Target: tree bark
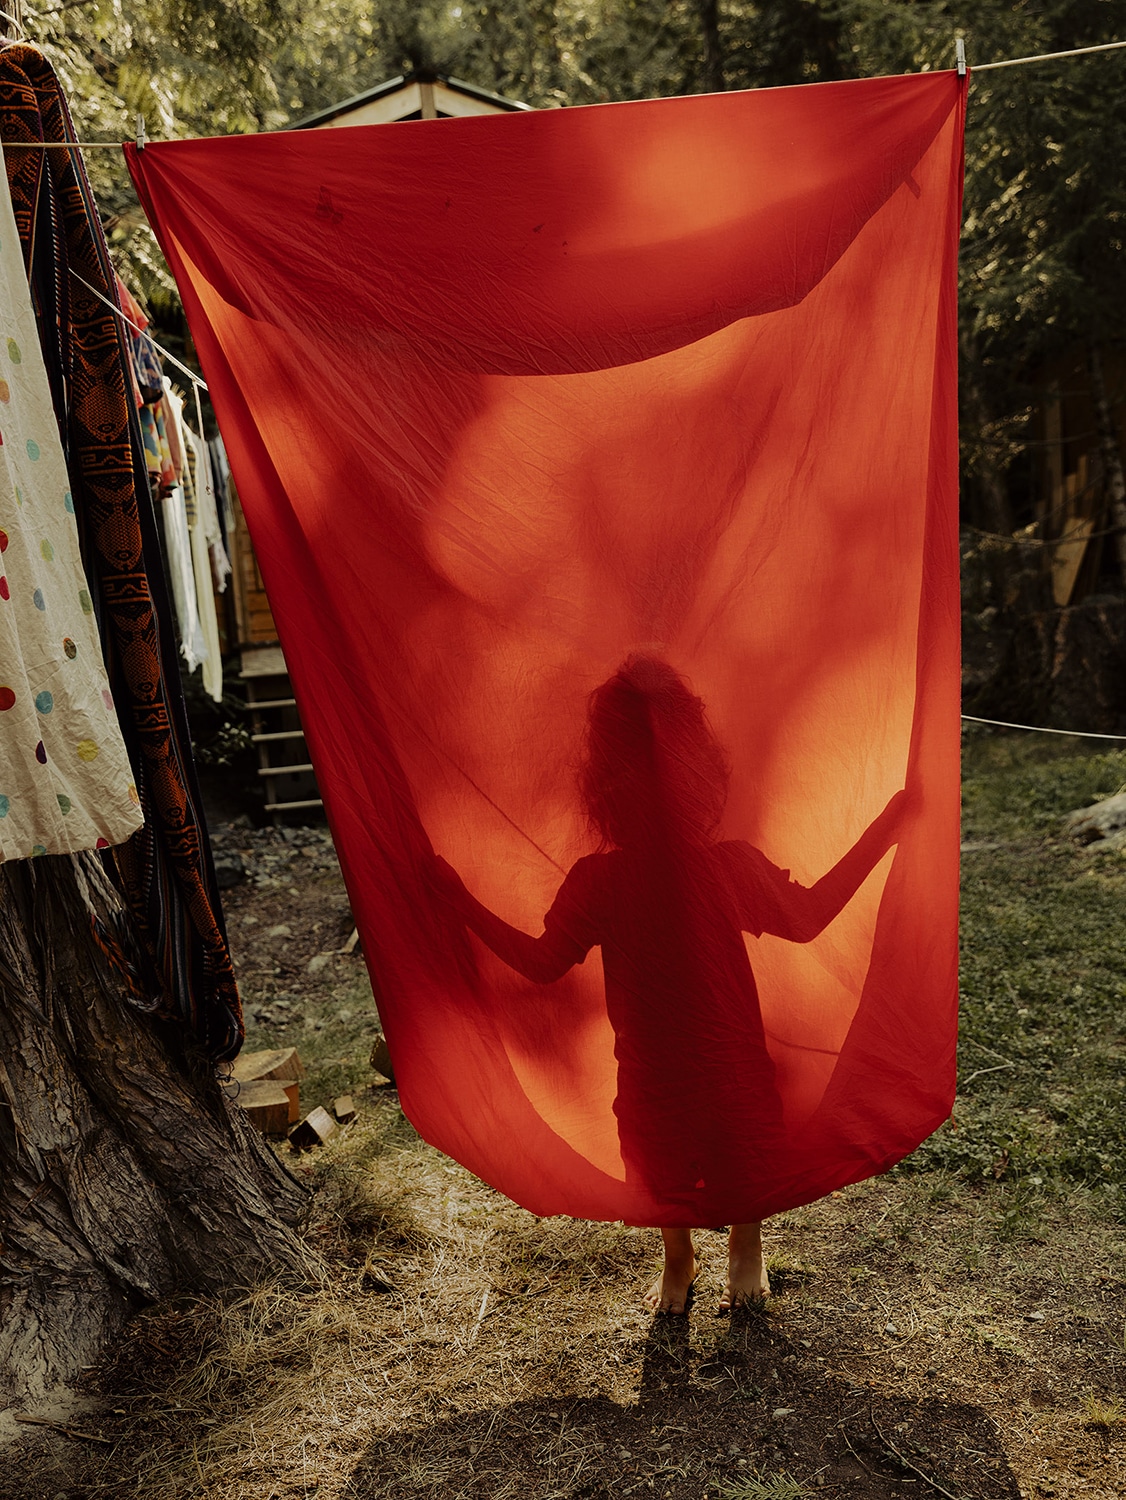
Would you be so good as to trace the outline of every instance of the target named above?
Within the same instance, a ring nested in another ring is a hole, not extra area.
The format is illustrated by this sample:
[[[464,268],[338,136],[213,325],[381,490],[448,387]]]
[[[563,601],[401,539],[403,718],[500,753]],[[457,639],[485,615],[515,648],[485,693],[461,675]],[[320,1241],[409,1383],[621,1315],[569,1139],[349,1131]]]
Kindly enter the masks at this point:
[[[705,48],[703,81],[706,92],[720,92],[726,89],[724,58],[719,29],[719,0],[696,0]]]
[[[958,337],[961,357],[959,376],[964,418],[977,437],[979,450],[978,476],[981,498],[981,529],[1011,537],[1014,525],[1004,476],[990,447],[988,433],[991,417],[981,383],[980,362],[975,342],[970,333],[964,328]]]
[[[1079,605],[1026,613],[1014,621],[996,670],[966,701],[967,711],[993,718],[1115,735],[1126,732],[1126,601],[1112,600],[1088,600]]]
[[[218,1088],[212,1067],[191,1049],[181,1029],[142,1015],[127,1001],[128,981],[95,938],[95,921],[104,933],[124,931],[124,907],[95,855],[15,861],[0,868],[0,1404],[33,1401],[75,1377],[137,1306],[177,1291],[241,1286],[278,1269],[308,1275],[313,1262],[294,1229],[307,1196]]]
[[[1096,341],[1089,346],[1088,359],[1092,397],[1103,465],[1106,499],[1112,525],[1117,528],[1113,540],[1123,581],[1126,585],[1126,485],[1120,441],[1107,394],[1100,347]]]

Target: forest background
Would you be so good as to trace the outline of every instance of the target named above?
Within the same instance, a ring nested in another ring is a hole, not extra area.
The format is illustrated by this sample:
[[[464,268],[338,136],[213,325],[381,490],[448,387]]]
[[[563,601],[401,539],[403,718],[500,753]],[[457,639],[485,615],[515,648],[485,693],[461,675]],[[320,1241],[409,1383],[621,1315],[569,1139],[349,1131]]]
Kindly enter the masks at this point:
[[[966,204],[960,265],[963,572],[966,604],[967,708],[1004,717],[1114,732],[1126,728],[1121,652],[1126,649],[1126,484],[1121,453],[1126,298],[1122,292],[1123,223],[1126,223],[1126,51],[983,73],[974,80],[967,129]],[[153,138],[275,130],[404,72],[431,68],[540,108],[950,68],[962,36],[971,65],[1126,38],[1125,0],[65,0],[43,9],[24,8],[28,33],[49,53],[68,89],[82,139],[130,138],[141,112]],[[161,326],[175,322],[178,304],[171,280],[126,179],[123,162],[105,152],[87,153],[112,248],[127,280],[144,295]],[[1063,625],[1052,596],[1051,561],[1070,519],[1062,516],[1045,451],[1053,440],[1058,452],[1089,450],[1091,462],[1080,506],[1094,538],[1074,598],[1112,607]],[[1045,425],[1045,402],[1061,398],[1065,451]]]

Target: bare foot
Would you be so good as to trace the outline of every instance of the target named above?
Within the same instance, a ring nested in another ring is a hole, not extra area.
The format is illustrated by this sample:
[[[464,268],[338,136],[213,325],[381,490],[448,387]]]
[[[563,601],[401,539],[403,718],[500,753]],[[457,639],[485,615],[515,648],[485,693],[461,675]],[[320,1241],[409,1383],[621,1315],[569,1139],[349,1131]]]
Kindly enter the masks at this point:
[[[689,1230],[665,1230],[661,1231],[664,1242],[665,1260],[662,1272],[643,1299],[645,1306],[654,1312],[683,1315],[687,1310],[691,1299],[691,1292],[698,1268]]]
[[[666,1265],[645,1296],[644,1303],[651,1311],[681,1315],[687,1311],[690,1291],[693,1285],[698,1267],[694,1257],[687,1268]]]
[[[720,1314],[745,1306],[763,1302],[770,1293],[770,1283],[763,1260],[760,1223],[733,1225],[730,1233],[728,1281],[720,1300],[719,1309]]]

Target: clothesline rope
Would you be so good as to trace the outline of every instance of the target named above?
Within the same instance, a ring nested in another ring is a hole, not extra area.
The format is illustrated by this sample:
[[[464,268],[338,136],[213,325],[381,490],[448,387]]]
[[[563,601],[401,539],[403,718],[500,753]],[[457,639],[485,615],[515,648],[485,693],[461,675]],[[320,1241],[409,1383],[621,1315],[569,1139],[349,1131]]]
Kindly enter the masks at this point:
[[[208,390],[206,382],[168,350],[163,347],[142,328],[121,311],[110,299],[106,297],[71,268],[70,274],[110,309],[119,319],[137,332],[148,336],[157,351],[189,378],[198,389]]]
[[[1074,737],[1103,739],[1126,742],[1126,735],[1117,735],[1098,732],[1089,732],[1030,725],[997,720],[962,714],[962,721],[999,727],[1003,727],[1033,732],[1066,735]]]
[[[980,64],[971,69],[975,73],[994,69],[1109,51],[1126,47],[1126,39],[1103,44]]]
[[[976,73],[1001,68],[1098,53],[1126,48],[1126,39],[1107,43],[973,65],[969,71]],[[91,142],[66,141],[62,142],[3,142],[4,151],[12,149],[121,149],[125,143],[120,141],[95,141]],[[140,146],[151,143],[139,134],[136,144]],[[177,140],[207,139],[191,137],[181,137]],[[168,142],[155,142],[162,145]]]

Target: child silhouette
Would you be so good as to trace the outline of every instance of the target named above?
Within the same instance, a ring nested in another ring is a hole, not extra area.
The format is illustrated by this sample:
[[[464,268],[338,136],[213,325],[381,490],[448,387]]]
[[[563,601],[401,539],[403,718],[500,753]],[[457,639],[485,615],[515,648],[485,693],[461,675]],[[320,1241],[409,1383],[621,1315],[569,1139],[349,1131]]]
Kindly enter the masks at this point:
[[[717,839],[730,777],[725,754],[708,725],[703,703],[669,664],[652,654],[634,654],[591,695],[580,793],[602,849],[577,861],[565,877],[537,938],[509,925],[476,900],[446,861],[436,860],[439,886],[467,925],[503,961],[533,982],[552,983],[601,946],[608,1014],[615,1036],[618,1086],[614,1106],[625,1172],[689,1221],[703,1188],[747,1181],[756,1159],[766,1159],[781,1140],[782,1112],[743,933],[809,942],[840,912],[893,842],[906,799],[899,791],[846,855],[811,888],[801,887],[749,843]],[[665,1266],[644,1300],[653,1311],[684,1313],[697,1269],[690,1228],[662,1227]],[[728,1274],[721,1312],[768,1294],[758,1221],[731,1226]]]

